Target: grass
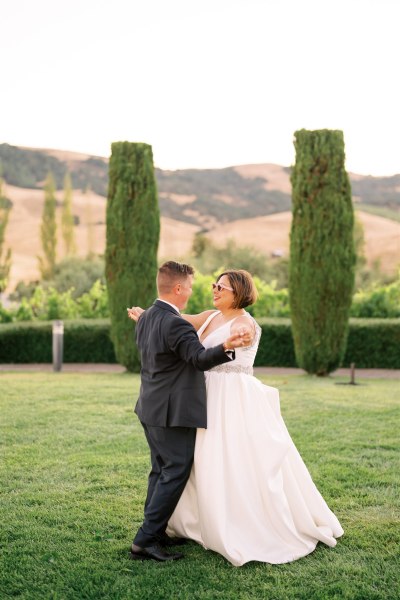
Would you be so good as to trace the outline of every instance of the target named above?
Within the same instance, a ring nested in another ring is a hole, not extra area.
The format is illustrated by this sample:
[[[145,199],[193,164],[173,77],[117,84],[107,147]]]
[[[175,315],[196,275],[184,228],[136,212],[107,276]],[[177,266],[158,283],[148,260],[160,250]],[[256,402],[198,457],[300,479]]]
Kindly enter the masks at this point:
[[[400,598],[399,549],[399,498],[398,381],[366,380],[358,387],[336,385],[332,379],[321,379],[304,376],[268,377],[263,381],[280,388],[283,414],[290,432],[321,492],[342,523],[346,533],[334,549],[319,545],[311,555],[293,563],[275,566],[253,562],[237,569],[218,555],[191,543],[184,548],[186,559],[172,564],[132,563],[127,556],[132,536],[141,522],[149,460],[144,436],[132,410],[140,382],[137,376],[125,374],[99,375],[77,374],[5,373],[0,375],[1,419],[0,439],[2,458],[0,465],[1,520],[0,598],[42,599],[186,599],[260,599],[277,600],[348,599],[371,600]]]
[[[356,209],[365,212],[392,220],[398,222],[400,221],[400,213],[399,209],[391,208],[383,206],[366,204],[367,203],[360,203],[355,206]]]

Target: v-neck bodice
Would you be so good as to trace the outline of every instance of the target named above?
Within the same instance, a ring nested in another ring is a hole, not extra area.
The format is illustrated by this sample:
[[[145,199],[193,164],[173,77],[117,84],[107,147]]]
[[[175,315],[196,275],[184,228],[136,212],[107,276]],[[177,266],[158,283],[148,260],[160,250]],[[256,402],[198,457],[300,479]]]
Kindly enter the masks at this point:
[[[203,333],[208,326],[211,321],[218,315],[221,314],[220,311],[215,311],[217,312],[214,312],[210,315],[199,329],[197,333],[199,338],[203,345],[208,337],[221,328],[225,327],[227,325],[232,323],[237,317],[234,317],[234,318],[227,321],[218,327],[213,331],[207,335],[206,336],[202,341],[201,337]],[[206,346],[209,347],[211,346]]]
[[[239,348],[235,350],[236,357],[234,361],[235,366],[239,366],[239,365],[247,367],[252,366],[254,362],[261,334],[261,328],[249,313],[245,313],[247,317],[252,320],[256,330],[256,333],[252,345],[245,348]],[[219,326],[205,337],[201,342],[205,348],[213,347],[223,343],[226,339],[230,337],[230,330],[232,323],[239,317],[235,317]],[[211,314],[197,332],[199,339],[209,324],[221,311],[218,311]]]

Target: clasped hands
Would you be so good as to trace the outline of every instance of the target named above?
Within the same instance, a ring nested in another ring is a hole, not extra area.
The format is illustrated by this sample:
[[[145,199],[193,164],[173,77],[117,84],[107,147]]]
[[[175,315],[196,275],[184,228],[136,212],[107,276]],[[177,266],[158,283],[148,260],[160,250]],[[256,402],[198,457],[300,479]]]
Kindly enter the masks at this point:
[[[252,334],[251,330],[245,327],[241,327],[236,331],[225,341],[223,345],[225,350],[231,350],[242,347],[249,346],[252,340]]]

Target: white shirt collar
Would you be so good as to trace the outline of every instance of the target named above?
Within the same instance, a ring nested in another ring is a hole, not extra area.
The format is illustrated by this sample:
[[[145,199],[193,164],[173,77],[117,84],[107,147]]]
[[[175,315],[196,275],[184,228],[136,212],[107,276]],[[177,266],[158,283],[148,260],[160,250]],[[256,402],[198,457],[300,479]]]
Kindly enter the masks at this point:
[[[178,312],[179,315],[180,313],[180,311],[178,307],[171,303],[165,300],[158,298],[158,300],[165,303],[169,305],[173,308]]]

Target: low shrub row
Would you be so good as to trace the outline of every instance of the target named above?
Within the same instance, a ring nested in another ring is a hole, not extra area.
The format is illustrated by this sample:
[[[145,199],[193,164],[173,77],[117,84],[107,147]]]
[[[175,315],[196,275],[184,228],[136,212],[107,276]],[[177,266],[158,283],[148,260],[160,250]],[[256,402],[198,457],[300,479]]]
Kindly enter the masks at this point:
[[[377,368],[400,369],[400,319],[363,319],[350,319],[349,333],[346,352],[343,365],[348,366],[353,362],[360,368]]]
[[[353,361],[358,368],[377,368],[400,369],[400,319],[351,319],[350,323],[347,349],[343,365],[348,367]],[[0,363],[52,363],[52,322],[20,322],[0,325]],[[110,324],[108,319],[84,319],[64,322],[64,363],[116,363],[113,346],[109,336]],[[255,366],[265,366],[296,367],[296,362],[289,318],[259,319],[262,330],[262,334]]]
[[[350,319],[347,347],[342,366],[347,367],[353,362],[359,368],[373,368],[400,369],[400,319]],[[255,366],[275,366],[296,367],[293,339],[289,319],[259,319],[263,332],[256,359]]]
[[[52,322],[24,322],[0,324],[0,363],[52,363]],[[64,362],[71,363],[115,363],[116,361],[112,342],[109,335],[110,327],[110,319],[84,319],[64,321]]]

